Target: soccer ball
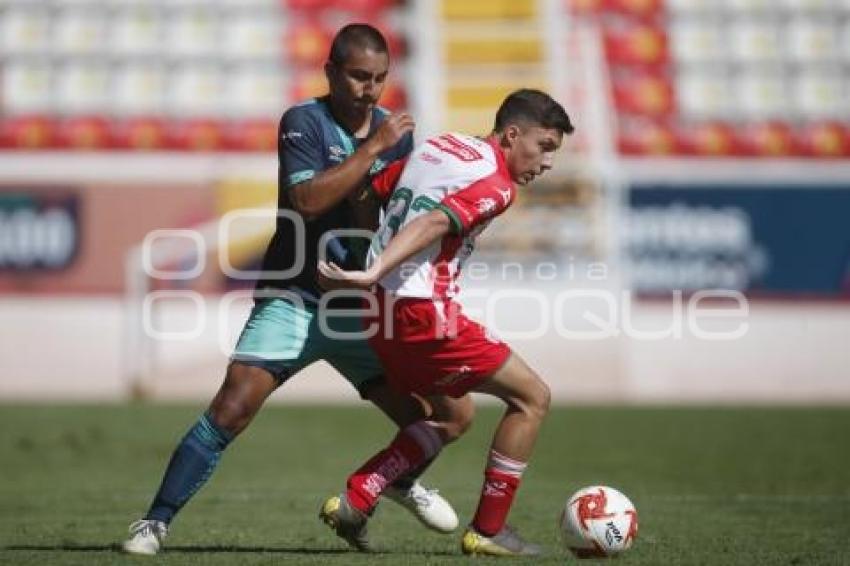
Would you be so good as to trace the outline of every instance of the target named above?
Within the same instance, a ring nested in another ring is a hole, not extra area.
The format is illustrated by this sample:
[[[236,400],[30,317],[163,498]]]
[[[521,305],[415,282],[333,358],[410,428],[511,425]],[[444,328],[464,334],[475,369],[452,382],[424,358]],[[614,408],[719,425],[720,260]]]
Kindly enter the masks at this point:
[[[630,548],[637,534],[638,528],[638,519],[635,507],[625,495],[615,489],[605,486],[589,486],[579,490],[570,497],[560,515],[559,525],[565,546],[578,558],[614,556]]]

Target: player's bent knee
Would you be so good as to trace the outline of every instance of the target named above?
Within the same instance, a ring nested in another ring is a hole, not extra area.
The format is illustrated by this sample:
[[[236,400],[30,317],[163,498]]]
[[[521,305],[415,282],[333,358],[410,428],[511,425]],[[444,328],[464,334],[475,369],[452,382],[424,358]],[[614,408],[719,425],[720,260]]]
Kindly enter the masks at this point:
[[[211,417],[215,424],[234,435],[241,433],[251,420],[252,413],[238,400],[225,398],[217,397],[209,410]]]
[[[535,401],[535,406],[542,419],[548,412],[551,404],[551,390],[547,384],[543,380],[538,378],[538,389]]]
[[[534,374],[533,378],[525,388],[523,401],[524,409],[529,415],[537,420],[543,420],[549,410],[551,402],[551,391],[548,385],[538,376]]]
[[[275,385],[273,377],[263,370],[233,362],[229,368],[224,383],[210,405],[209,412],[216,425],[226,430],[235,436],[244,430],[262,405],[265,399],[274,389]]]

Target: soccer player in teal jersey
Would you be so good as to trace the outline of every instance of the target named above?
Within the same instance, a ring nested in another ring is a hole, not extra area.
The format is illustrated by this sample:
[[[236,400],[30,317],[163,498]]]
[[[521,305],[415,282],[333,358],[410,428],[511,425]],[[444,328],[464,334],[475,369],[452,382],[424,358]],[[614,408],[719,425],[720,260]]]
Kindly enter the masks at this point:
[[[396,393],[384,382],[382,366],[365,340],[334,340],[321,330],[320,315],[324,314],[327,327],[339,333],[356,333],[361,321],[350,316],[334,315],[335,309],[358,308],[359,301],[338,298],[322,302],[322,290],[316,285],[316,267],[320,244],[328,260],[353,269],[362,266],[363,256],[351,239],[334,236],[333,231],[353,227],[374,209],[360,208],[359,192],[367,175],[379,172],[388,162],[405,157],[412,149],[413,120],[407,113],[390,114],[376,105],[388,74],[389,58],[386,41],[376,29],[363,23],[343,27],[334,38],[325,71],[329,84],[329,94],[292,107],[281,118],[279,133],[279,209],[292,212],[280,217],[263,261],[264,276],[257,283],[254,308],[245,324],[222,385],[207,410],[176,447],[156,495],[144,518],[133,523],[123,548],[127,553],[152,555],[160,551],[172,519],[213,473],[224,449],[249,424],[268,396],[294,374],[321,358],[337,369],[359,392],[402,428],[427,417],[443,421],[456,439],[472,422],[472,399],[426,398]],[[424,488],[417,479],[429,462],[396,481],[386,494],[416,515],[427,527],[448,533],[458,526],[455,511],[436,491]],[[365,529],[351,543],[360,550],[369,550]]]

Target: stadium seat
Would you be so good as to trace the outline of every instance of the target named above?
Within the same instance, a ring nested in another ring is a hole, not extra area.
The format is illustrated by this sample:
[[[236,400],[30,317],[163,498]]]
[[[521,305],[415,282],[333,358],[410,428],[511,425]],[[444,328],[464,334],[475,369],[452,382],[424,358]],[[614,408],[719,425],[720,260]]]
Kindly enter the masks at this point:
[[[251,10],[238,9],[223,13],[226,24],[222,26],[222,35],[220,40],[222,56],[228,60],[239,59],[263,59],[277,62],[281,60],[282,55],[284,18],[279,17],[274,10],[263,9]]]
[[[652,155],[661,156],[679,153],[678,141],[673,129],[669,124],[642,116],[621,116],[619,123],[619,128],[617,144],[620,152],[626,155]]]
[[[52,93],[51,88],[52,68],[47,59],[33,60],[26,58],[7,58],[2,67],[2,75],[0,79],[0,99],[5,114],[48,113],[52,110]]]
[[[83,59],[79,60],[70,60],[56,67],[52,71],[55,75],[55,97],[53,101],[54,107],[58,114],[94,113],[101,112],[108,107],[111,101],[110,90],[110,70],[108,64],[104,61],[90,61]]]
[[[622,0],[566,0],[566,7],[582,14],[592,14],[602,30],[615,110],[618,114],[620,151],[629,155],[679,153],[700,156],[748,155],[753,157],[799,155],[834,157],[846,152],[846,124],[850,118],[846,103],[850,88],[843,65],[850,61],[850,12],[844,3],[827,0],[667,0],[659,10],[652,1],[630,3]],[[667,78],[672,103],[668,107],[662,78]]]
[[[0,12],[0,50],[4,55],[27,54],[46,54],[50,47],[51,13],[44,5],[19,5],[15,4],[7,7]]]
[[[834,121],[815,121],[798,128],[795,132],[795,140],[798,148],[803,154],[811,157],[832,158],[850,157],[850,128],[847,124]]]
[[[250,62],[228,66],[225,71],[227,79],[224,83],[224,91],[222,97],[222,113],[228,117],[251,118],[257,119],[275,117],[285,105],[284,99],[287,87],[286,81],[278,71],[275,63],[256,63]]]
[[[116,66],[113,70],[112,96],[110,103],[110,110],[118,116],[139,115],[159,115],[165,110],[165,102],[167,74],[165,66],[157,62],[152,63],[133,61]]]
[[[742,155],[766,157],[783,157],[792,155],[796,153],[795,141],[792,129],[785,122],[771,121],[765,121],[739,125],[737,129],[738,139],[738,146]]]
[[[76,115],[59,121],[56,128],[54,141],[57,147],[71,149],[94,150],[107,148],[110,144],[110,124],[108,119],[97,115]]]
[[[442,14],[445,21],[466,20],[480,21],[489,19],[494,20],[531,20],[537,15],[537,4],[532,0],[467,0],[460,2],[452,0],[441,0]]]
[[[787,30],[787,53],[791,60],[805,64],[835,61],[840,61],[840,30],[834,21],[815,18],[803,17],[798,16],[790,21]]]
[[[225,81],[225,75],[224,70],[219,64],[202,63],[183,63],[172,68],[168,81],[166,105],[166,112],[172,115],[190,117],[203,117],[220,116],[224,106],[223,96]]]
[[[787,117],[792,108],[791,102],[788,95],[789,87],[787,76],[782,69],[771,70],[767,69],[745,69],[734,78],[732,84],[732,92],[735,93],[734,98],[736,115],[750,118],[756,120],[775,119]]]
[[[675,93],[678,109],[685,117],[694,118],[718,118],[729,114],[733,106],[734,99],[731,80],[728,72],[721,68],[681,68],[675,78]]]
[[[730,56],[735,63],[754,63],[775,62],[781,60],[784,53],[784,42],[781,36],[780,28],[777,22],[759,18],[737,17],[729,26],[728,38],[729,42]]]
[[[128,56],[156,56],[163,48],[164,26],[163,15],[156,7],[144,5],[128,5],[120,8],[116,11],[108,27],[109,31],[108,42],[109,48],[116,54]]]
[[[8,148],[33,150],[48,149],[52,147],[55,127],[53,119],[46,115],[40,114],[24,114],[16,116],[8,117],[0,123],[0,147]]]
[[[221,24],[219,20],[218,11],[211,5],[200,4],[193,6],[175,7],[165,11],[165,41],[168,46],[169,55],[175,57],[212,57],[216,55],[221,39]]]
[[[136,116],[123,119],[111,120],[110,144],[117,149],[134,150],[155,150],[163,148],[166,143],[166,125],[164,120],[154,116]]]
[[[673,89],[669,79],[664,73],[629,69],[614,70],[612,81],[613,94],[615,106],[618,111],[654,116],[670,114],[674,109]]]
[[[66,55],[96,55],[107,51],[107,20],[103,10],[83,7],[73,9],[70,8],[60,11],[54,19],[53,28],[51,33],[53,48]]]
[[[810,69],[803,70],[792,80],[792,99],[795,109],[800,115],[819,120],[833,118],[850,119],[850,111],[847,103],[850,92],[850,82],[843,75],[839,66]]]
[[[677,63],[685,65],[692,63],[718,63],[726,60],[728,55],[726,37],[723,20],[719,18],[708,18],[682,17],[671,20],[668,29],[671,53]]]
[[[657,65],[666,64],[668,57],[667,37],[665,30],[657,25],[634,21],[623,21],[614,26],[607,27],[604,32],[604,46],[607,59],[613,64],[628,64]]]
[[[450,64],[510,63],[540,63],[543,59],[543,46],[537,33],[515,33],[506,38],[502,35],[490,34],[477,35],[465,31],[459,34],[450,34],[446,41],[445,56],[446,62]]]

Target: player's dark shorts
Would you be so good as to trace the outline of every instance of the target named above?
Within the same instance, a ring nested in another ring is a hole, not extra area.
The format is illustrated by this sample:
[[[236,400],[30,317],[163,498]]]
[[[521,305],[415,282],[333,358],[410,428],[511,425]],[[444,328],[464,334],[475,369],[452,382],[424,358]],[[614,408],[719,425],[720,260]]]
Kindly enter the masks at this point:
[[[392,387],[402,392],[413,392],[423,395],[442,394],[460,398],[492,375],[505,364],[511,353],[509,346],[503,342],[490,336],[486,328],[463,315],[459,302],[436,302],[424,299],[400,298],[391,299],[379,290],[378,299],[378,316],[364,319],[366,324],[377,325],[378,330],[370,341],[386,369],[386,378]]]
[[[231,359],[244,364],[264,368],[282,382],[305,367],[319,360],[325,360],[345,377],[362,395],[371,387],[383,381],[383,368],[364,335],[358,339],[351,338],[362,334],[362,320],[358,317],[327,311],[321,317],[316,306],[306,303],[296,295],[285,298],[274,297],[257,299],[238,341]]]

